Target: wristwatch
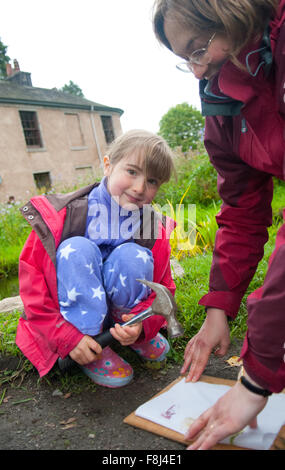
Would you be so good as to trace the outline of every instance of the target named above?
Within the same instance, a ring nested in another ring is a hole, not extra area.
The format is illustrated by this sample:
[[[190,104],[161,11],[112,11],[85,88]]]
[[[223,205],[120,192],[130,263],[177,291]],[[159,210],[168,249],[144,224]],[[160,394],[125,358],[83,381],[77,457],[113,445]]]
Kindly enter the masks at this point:
[[[272,392],[268,391],[270,390],[260,388],[252,384],[244,375],[244,367],[242,367],[240,372],[239,375],[238,379],[245,388],[254,393],[260,395],[264,397],[268,397],[268,396],[272,395]]]

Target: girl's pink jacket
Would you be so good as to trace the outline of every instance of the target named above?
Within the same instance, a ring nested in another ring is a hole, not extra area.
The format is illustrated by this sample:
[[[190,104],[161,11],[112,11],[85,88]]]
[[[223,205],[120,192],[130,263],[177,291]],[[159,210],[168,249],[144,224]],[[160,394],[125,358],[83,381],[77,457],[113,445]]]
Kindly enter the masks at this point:
[[[19,273],[20,295],[24,305],[24,314],[19,322],[16,338],[16,344],[36,368],[41,376],[47,374],[59,357],[64,358],[76,346],[83,336],[74,326],[64,320],[60,313],[57,294],[57,283],[55,257],[57,246],[65,239],[71,236],[84,235],[87,211],[87,198],[94,185],[66,195],[37,196],[33,198],[22,209],[22,213],[33,229],[25,244],[20,256]],[[136,240],[136,242],[151,249],[154,260],[154,282],[165,285],[174,296],[175,290],[175,285],[171,275],[170,262],[170,251],[169,236],[174,227],[174,223],[168,219],[164,224],[153,210],[148,222],[152,224],[152,238]],[[165,318],[161,316],[153,316],[143,322],[143,333],[141,341],[147,341],[155,336],[161,327],[165,325]],[[156,296],[153,292],[146,301],[139,304],[131,313],[138,313],[149,307]]]

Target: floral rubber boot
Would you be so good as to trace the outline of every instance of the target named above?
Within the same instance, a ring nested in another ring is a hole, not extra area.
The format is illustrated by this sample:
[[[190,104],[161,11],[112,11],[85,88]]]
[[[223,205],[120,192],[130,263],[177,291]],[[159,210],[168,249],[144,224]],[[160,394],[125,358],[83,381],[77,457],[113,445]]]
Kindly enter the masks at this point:
[[[156,363],[156,367],[152,367],[150,364],[150,368],[160,368],[163,362],[166,358],[166,356],[169,351],[170,347],[168,342],[166,338],[162,334],[158,333],[153,339],[145,343],[139,344],[134,343],[134,344],[130,346],[146,363],[147,366],[150,363]]]
[[[99,359],[84,366],[80,366],[81,370],[87,375],[89,376],[91,380],[99,385],[111,388],[117,388],[122,387],[126,385],[132,380],[133,376],[133,371],[132,367],[109,347],[108,346],[103,349]]]

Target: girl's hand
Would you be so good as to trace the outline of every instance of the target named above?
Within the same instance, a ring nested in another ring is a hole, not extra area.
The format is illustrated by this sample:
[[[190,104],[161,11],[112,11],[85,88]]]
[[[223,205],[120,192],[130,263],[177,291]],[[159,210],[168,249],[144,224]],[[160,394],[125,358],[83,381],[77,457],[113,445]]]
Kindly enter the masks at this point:
[[[257,428],[257,416],[266,405],[268,398],[256,394],[246,389],[240,382],[235,382],[237,383],[210,408],[202,414],[194,422],[190,427],[185,435],[187,440],[192,440],[196,438],[196,441],[188,447],[188,450],[204,450],[209,449],[217,443],[225,438],[238,432],[248,425],[253,428]]]
[[[125,346],[130,345],[136,342],[142,331],[142,322],[137,323],[131,326],[126,326],[124,327],[116,323],[114,327],[109,329],[113,337],[119,341],[121,345]],[[134,314],[129,314],[131,315],[124,314],[121,319],[125,322],[129,320],[135,316]]]
[[[80,365],[84,365],[94,361],[98,359],[98,355],[100,355],[102,351],[101,347],[94,339],[87,335],[85,335],[80,341],[77,345],[69,354],[70,357]]]
[[[230,343],[230,334],[226,316],[223,310],[212,308],[208,308],[207,312],[207,316],[200,330],[188,343],[185,349],[184,356],[184,363],[181,370],[181,374],[184,374],[190,366],[190,369],[185,382],[196,381],[199,379],[205,368],[212,350],[215,348],[215,355],[222,356],[226,353]]]

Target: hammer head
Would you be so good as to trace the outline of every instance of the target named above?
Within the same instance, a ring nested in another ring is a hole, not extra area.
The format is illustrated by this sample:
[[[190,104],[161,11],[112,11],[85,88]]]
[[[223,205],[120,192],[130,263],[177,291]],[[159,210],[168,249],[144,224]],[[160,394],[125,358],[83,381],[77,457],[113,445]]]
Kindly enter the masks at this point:
[[[160,284],[150,281],[140,279],[136,279],[141,283],[146,285],[152,289],[157,294],[151,306],[152,310],[152,315],[159,315],[164,316],[167,322],[167,327],[168,333],[171,338],[182,336],[184,332],[184,330],[181,325],[176,318],[177,306],[173,296],[168,289],[164,286]]]

